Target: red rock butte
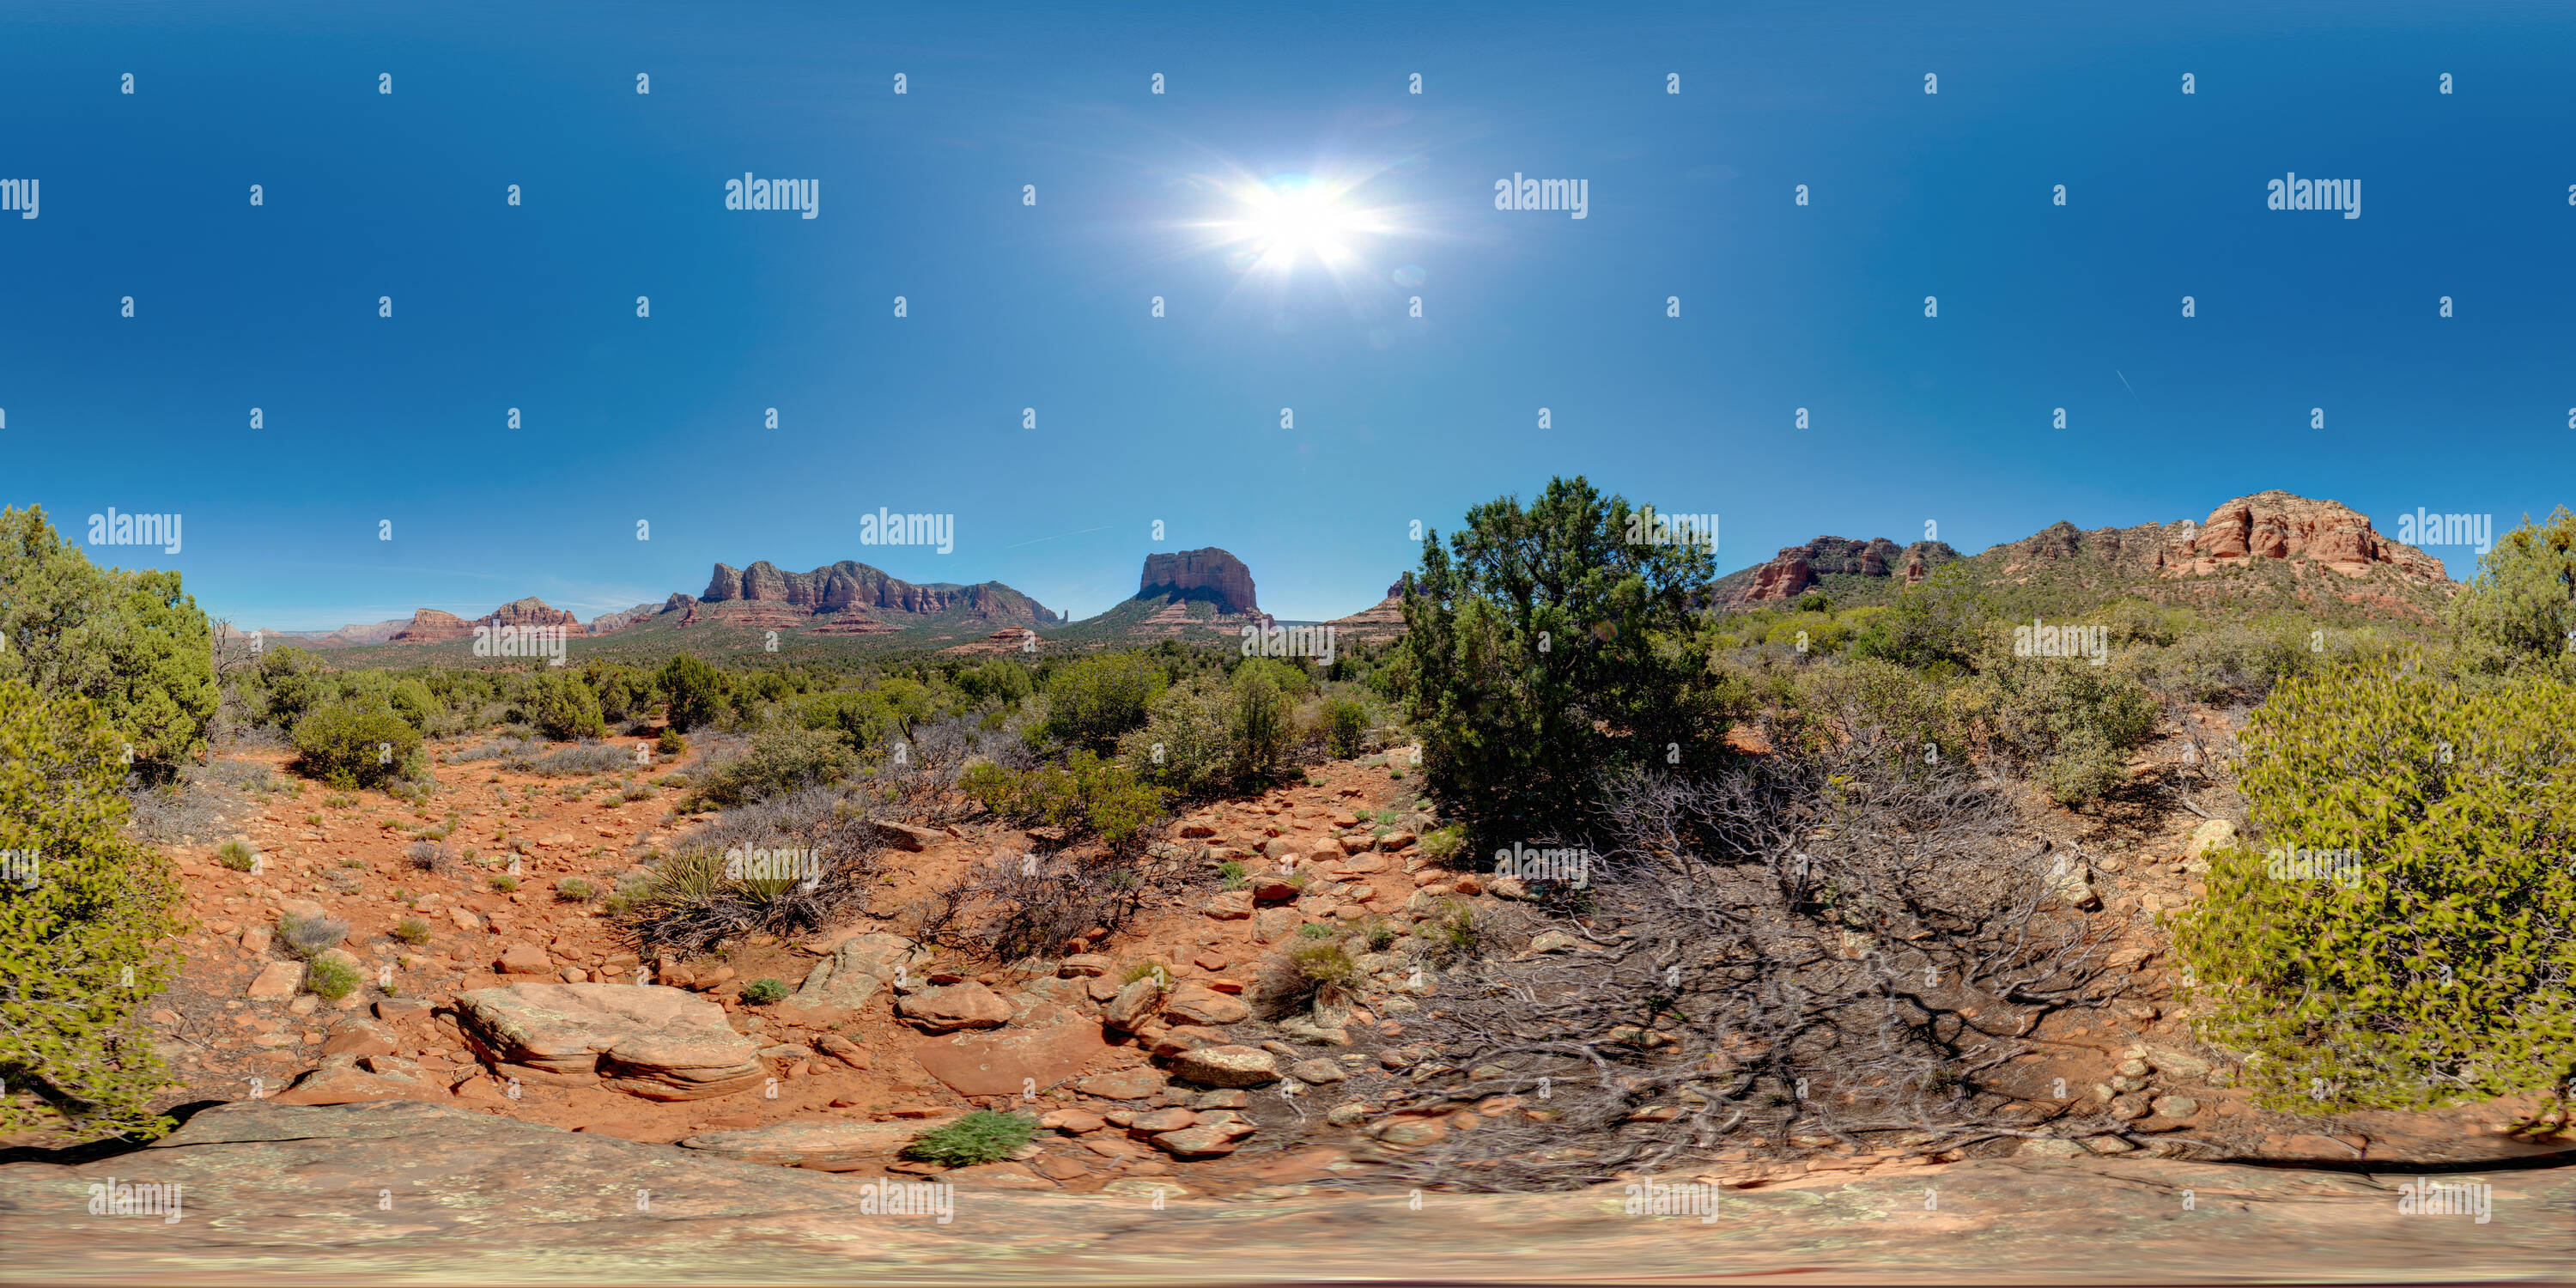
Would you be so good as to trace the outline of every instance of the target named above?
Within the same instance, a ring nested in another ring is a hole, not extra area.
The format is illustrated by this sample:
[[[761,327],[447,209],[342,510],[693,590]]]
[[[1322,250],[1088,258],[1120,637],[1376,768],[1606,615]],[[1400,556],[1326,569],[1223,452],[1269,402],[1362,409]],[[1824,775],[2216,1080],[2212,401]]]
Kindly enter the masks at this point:
[[[1259,614],[1251,573],[1243,562],[1223,549],[1211,547],[1187,551],[1151,554],[1145,559],[1137,598],[1165,595],[1208,600],[1223,614]]]

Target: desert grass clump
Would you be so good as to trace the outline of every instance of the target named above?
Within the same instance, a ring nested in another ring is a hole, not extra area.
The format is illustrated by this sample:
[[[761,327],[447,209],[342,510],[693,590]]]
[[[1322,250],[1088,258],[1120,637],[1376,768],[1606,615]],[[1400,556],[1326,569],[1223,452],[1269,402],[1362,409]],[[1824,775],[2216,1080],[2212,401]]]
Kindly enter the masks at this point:
[[[786,997],[789,991],[783,982],[775,978],[762,978],[745,985],[741,990],[740,999],[743,1003],[753,1005],[764,1005],[776,1002]]]
[[[1121,980],[1122,984],[1132,983],[1140,979],[1153,978],[1163,987],[1168,987],[1172,976],[1169,967],[1160,961],[1146,959],[1131,964],[1122,971]]]
[[[395,938],[407,944],[416,946],[429,941],[432,928],[426,920],[415,916],[405,918],[394,927],[390,933]]]
[[[346,962],[336,959],[321,959],[309,962],[303,983],[305,990],[328,1001],[335,1001],[347,996],[358,987],[362,980],[360,972]]]
[[[974,1166],[1004,1160],[1030,1142],[1037,1132],[1037,1123],[1031,1118],[988,1110],[976,1110],[954,1123],[925,1132],[903,1151],[907,1158],[954,1167]]]
[[[350,923],[325,916],[302,917],[291,913],[281,915],[276,930],[277,939],[292,955],[309,960],[342,942],[350,931]]]
[[[423,840],[411,843],[406,850],[406,861],[413,868],[424,872],[437,873],[444,871],[450,864],[451,856],[443,846],[435,842]]]
[[[505,874],[494,874],[487,879],[487,884],[491,890],[500,893],[508,893],[516,891],[519,887],[518,878]]]
[[[1274,1016],[1297,1012],[1319,1001],[1330,1003],[1356,994],[1363,975],[1346,948],[1337,941],[1302,942],[1285,953],[1269,959],[1264,966],[1257,995],[1267,1012]]]
[[[570,903],[584,903],[595,897],[596,889],[588,880],[578,877],[565,877],[558,882],[555,888],[555,896],[560,901]]]
[[[1246,869],[1239,860],[1227,860],[1218,865],[1218,873],[1222,882],[1222,888],[1228,891],[1242,890],[1248,887],[1249,881]]]
[[[1312,940],[1326,940],[1335,938],[1338,933],[1337,928],[1329,924],[1317,922],[1300,925],[1298,932],[1301,938]]]
[[[225,842],[217,851],[218,862],[228,869],[244,872],[256,871],[259,867],[259,857],[253,849],[243,842],[236,840]]]

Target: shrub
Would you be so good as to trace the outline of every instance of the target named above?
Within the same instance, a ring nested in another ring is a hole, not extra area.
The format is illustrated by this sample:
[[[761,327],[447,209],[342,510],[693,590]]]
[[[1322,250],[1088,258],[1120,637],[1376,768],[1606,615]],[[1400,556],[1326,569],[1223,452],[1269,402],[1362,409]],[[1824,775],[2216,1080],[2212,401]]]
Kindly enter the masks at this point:
[[[675,757],[685,755],[689,747],[688,741],[676,728],[664,727],[654,742],[656,754],[667,757]]]
[[[1433,917],[1416,926],[1416,935],[1424,942],[1427,952],[1434,960],[1446,961],[1475,955],[1482,945],[1483,930],[1474,905],[1464,900],[1453,898],[1442,902]]]
[[[358,969],[341,960],[335,958],[315,960],[308,963],[303,982],[304,989],[326,1000],[335,1001],[348,995],[359,986],[363,978]]]
[[[1132,963],[1122,971],[1121,979],[1122,985],[1152,976],[1167,988],[1172,978],[1170,968],[1161,962],[1149,959]]]
[[[428,841],[415,841],[406,848],[406,860],[412,868],[433,873],[443,872],[449,866],[452,856],[442,845]]]
[[[1681,755],[1689,764],[1714,761],[1731,718],[1731,701],[1706,671],[1703,653],[1680,646],[1695,630],[1697,606],[1714,574],[1704,548],[1631,542],[1626,537],[1643,515],[1579,478],[1555,478],[1526,510],[1511,497],[1476,506],[1443,551],[1434,532],[1423,540],[1422,571],[1404,602],[1407,629],[1397,650],[1431,795],[1479,836],[1528,837],[1582,830],[1597,797],[1599,775],[1621,765]]]
[[[1218,872],[1225,890],[1238,890],[1246,888],[1249,884],[1245,866],[1238,860],[1227,860],[1219,865]]]
[[[286,950],[298,958],[311,959],[320,953],[341,943],[350,931],[350,923],[325,916],[299,917],[293,914],[283,914],[277,924],[277,939]]]
[[[1294,735],[1291,683],[1303,683],[1304,673],[1269,659],[1253,659],[1238,665],[1232,684],[1235,758],[1238,775],[1260,781],[1279,773]]]
[[[1072,745],[1105,754],[1123,733],[1144,723],[1156,698],[1167,686],[1163,670],[1147,658],[1127,651],[1080,657],[1056,671],[1048,680],[1049,713],[1046,728],[1049,735]]]
[[[0,1097],[0,1134],[29,1130],[58,1113],[85,1138],[130,1132],[156,1136],[172,1124],[148,1107],[168,1076],[138,1014],[176,974],[178,875],[163,854],[129,842],[122,829],[130,807],[121,791],[123,734],[110,726],[96,704],[76,697],[47,698],[25,683],[0,678],[0,834],[9,849],[31,852],[38,867],[34,884],[10,883],[0,895],[0,1063],[11,1095]]]
[[[405,943],[417,946],[428,941],[432,932],[431,924],[417,916],[404,918],[391,931],[393,937]]]
[[[586,902],[595,897],[596,891],[590,882],[580,877],[566,877],[558,881],[554,894],[559,901],[574,903]]]
[[[804,787],[841,781],[859,770],[859,759],[837,735],[823,730],[791,729],[755,737],[749,753],[714,770],[702,792],[706,799],[718,805],[733,806],[789,793]]]
[[[667,697],[668,728],[682,732],[713,723],[726,708],[727,688],[723,674],[701,659],[689,654],[679,654],[670,659],[658,674],[657,684]]]
[[[1392,948],[1399,937],[1399,932],[1392,923],[1373,917],[1366,923],[1363,932],[1371,952],[1385,952]]]
[[[1874,618],[1852,646],[1853,655],[1879,658],[1912,668],[1945,668],[1954,672],[1967,668],[1980,652],[1985,626],[1998,616],[1992,600],[1973,582],[1966,566],[1953,564],[1902,590],[1887,612]]]
[[[2152,735],[2160,709],[2152,696],[2132,677],[2066,659],[2006,659],[1977,676],[1975,692],[1983,700],[1994,743],[2030,768],[2037,781],[2061,804],[2080,807],[2127,781],[2127,755]]]
[[[1307,923],[1299,926],[1299,935],[1304,939],[1325,940],[1334,938],[1338,932],[1334,926],[1323,923]]]
[[[519,881],[514,877],[507,874],[494,874],[487,878],[487,886],[495,892],[504,893],[515,892],[519,887]]]
[[[1034,1119],[988,1110],[975,1110],[951,1124],[921,1133],[903,1152],[906,1157],[950,1167],[972,1166],[1002,1161],[1032,1141],[1038,1128]]]
[[[1369,713],[1366,704],[1346,696],[1326,702],[1323,713],[1328,748],[1334,756],[1347,758],[1361,754],[1369,724]]]
[[[2479,561],[2479,571],[2446,608],[2447,617],[2477,661],[2494,667],[2546,663],[2563,665],[2576,650],[2576,512],[2560,505],[2544,523],[2525,522],[2503,536]]]
[[[402,774],[421,745],[421,733],[388,709],[334,702],[315,709],[296,723],[291,740],[299,754],[297,770],[337,787],[373,786],[391,782]]]
[[[955,680],[956,687],[970,698],[977,700],[998,699],[1007,704],[1014,703],[1032,694],[1034,686],[1028,670],[1016,662],[1003,658],[991,658],[976,666],[960,671]]]
[[[1016,819],[1037,819],[1069,831],[1093,834],[1113,846],[1125,845],[1163,812],[1164,790],[1139,781],[1134,771],[1119,762],[1102,760],[1085,749],[1072,752],[1064,766],[1043,766],[1027,771],[1013,771],[989,762],[976,765],[960,778],[960,790],[997,814]]]
[[[1276,1016],[1304,1009],[1317,1001],[1330,1002],[1357,993],[1362,975],[1348,951],[1338,942],[1301,942],[1265,963],[1256,993],[1266,1014]]]
[[[637,783],[628,785],[619,796],[623,801],[634,802],[649,799],[656,795],[656,789],[648,784]]]
[[[204,749],[206,729],[221,702],[213,667],[213,638],[207,619],[185,592],[178,572],[102,569],[57,535],[41,509],[0,509],[0,675],[0,682],[19,680],[46,697],[86,697],[95,704],[98,717],[114,735],[120,766],[129,747],[134,768],[148,779],[167,779]]]
[[[1419,842],[1421,853],[1434,864],[1446,866],[1465,849],[1467,838],[1464,827],[1453,824],[1424,833]]]
[[[1810,739],[1852,737],[1877,741],[1888,755],[1910,766],[1965,763],[1969,729],[1941,683],[1918,672],[1878,659],[1862,658],[1811,668],[1801,678],[1800,711],[1830,717],[1829,724],[1800,726],[1797,736]]]
[[[1146,725],[1126,735],[1121,742],[1121,759],[1143,778],[1173,790],[1185,798],[1203,798],[1219,794],[1233,786],[1243,770],[1237,752],[1237,705],[1233,689],[1212,680],[1200,677],[1168,690],[1157,700]]]
[[[260,867],[257,854],[246,844],[238,840],[224,842],[217,852],[217,860],[226,868],[242,872],[251,872]]]
[[[2576,685],[2537,675],[2467,688],[2390,668],[2354,667],[2282,683],[2246,728],[2240,781],[2265,853],[2246,847],[2213,852],[2205,899],[2178,919],[2175,943],[2198,982],[2196,1027],[2209,1041],[2254,1054],[2248,1072],[2277,1107],[2418,1108],[2462,1099],[2544,1092],[2576,1072],[2576,874],[2564,857],[2576,849]],[[2324,853],[2330,881],[2305,859]]]
[[[512,767],[550,777],[598,774],[634,767],[635,763],[632,752],[624,747],[586,741],[576,746],[562,748],[534,758],[515,760]]]
[[[783,982],[775,978],[762,978],[745,985],[741,990],[740,999],[744,1004],[763,1005],[776,1002],[788,996],[789,989]]]

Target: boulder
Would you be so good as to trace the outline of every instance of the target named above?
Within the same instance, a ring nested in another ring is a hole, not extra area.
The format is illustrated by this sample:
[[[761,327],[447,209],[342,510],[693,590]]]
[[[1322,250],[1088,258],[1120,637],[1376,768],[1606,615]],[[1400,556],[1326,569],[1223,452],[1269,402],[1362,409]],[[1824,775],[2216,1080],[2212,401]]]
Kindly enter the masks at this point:
[[[869,1053],[847,1038],[840,1035],[827,1033],[816,1039],[815,1045],[819,1049],[852,1069],[867,1070],[873,1065]]]
[[[929,845],[948,839],[945,833],[926,828],[885,820],[869,820],[869,825],[878,840],[892,847],[912,852],[922,851]]]
[[[552,973],[556,968],[544,950],[534,944],[513,944],[505,948],[496,960],[496,971],[506,974],[539,974]]]
[[[667,986],[523,983],[459,993],[455,1002],[465,1038],[484,1058],[564,1074],[597,1073],[613,1089],[656,1100],[697,1099],[731,1094],[758,1085],[767,1074],[755,1057],[757,1045],[728,1025],[724,1010],[714,1002]]]
[[[363,1017],[352,1015],[336,1021],[328,1031],[321,1049],[324,1056],[345,1054],[354,1059],[364,1056],[391,1056],[398,1050],[400,1042],[391,1029]]]
[[[1320,1058],[1315,1058],[1296,1062],[1287,1071],[1302,1082],[1315,1085],[1327,1085],[1344,1081],[1348,1074],[1335,1062]]]
[[[1252,893],[1248,890],[1236,890],[1219,893],[1204,904],[1202,910],[1207,916],[1222,920],[1244,919],[1253,915],[1254,902]]]
[[[1153,975],[1146,975],[1126,984],[1103,1008],[1102,1021],[1110,1027],[1125,1032],[1136,1032],[1161,1013],[1159,1005],[1163,992],[1160,982]]]
[[[921,1042],[910,1053],[922,1069],[955,1092],[965,1096],[1019,1096],[1026,1091],[1051,1088],[1079,1075],[1088,1064],[1111,1049],[1100,1024],[1056,1009],[1039,1013],[1061,1020],[997,1032],[962,1032]]]
[[[845,939],[809,971],[796,993],[786,1000],[789,1006],[809,1010],[832,1007],[855,1011],[900,973],[912,979],[926,966],[931,954],[899,936],[872,932]]]
[[[928,1033],[948,1033],[963,1029],[984,1029],[1001,1027],[1009,1022],[1014,1011],[1010,1003],[981,983],[969,981],[922,989],[899,999],[894,1010],[900,1016]]]
[[[1183,983],[1163,1001],[1162,1015],[1169,1023],[1193,1025],[1224,1025],[1242,1022],[1250,1017],[1250,1007],[1240,999],[1194,983]]]
[[[1074,1090],[1084,1095],[1113,1100],[1136,1100],[1151,1097],[1165,1089],[1168,1081],[1163,1073],[1150,1067],[1139,1067],[1091,1075],[1075,1083]]]
[[[1279,1081],[1281,1077],[1274,1054],[1256,1047],[1228,1045],[1196,1048],[1173,1056],[1174,1075],[1182,1080],[1203,1085],[1225,1087],[1252,1087]]]
[[[1301,886],[1286,877],[1274,875],[1265,875],[1252,878],[1249,892],[1254,904],[1278,904],[1292,902],[1302,894]]]
[[[760,1127],[700,1134],[679,1140],[679,1146],[748,1161],[789,1166],[808,1166],[816,1162],[894,1156],[925,1132],[955,1121],[959,1115],[949,1114],[937,1118],[868,1123],[857,1123],[836,1119],[781,1122]]]
[[[1214,1157],[1234,1152],[1242,1139],[1254,1133],[1255,1126],[1247,1122],[1229,1122],[1200,1125],[1153,1135],[1149,1142],[1156,1147],[1179,1157]]]
[[[1062,978],[1086,978],[1106,975],[1115,964],[1112,958],[1101,954],[1082,953],[1069,956],[1059,964],[1058,975]]]
[[[245,997],[253,999],[274,999],[292,997],[297,991],[303,975],[303,966],[295,962],[270,962],[263,966],[246,990]]]

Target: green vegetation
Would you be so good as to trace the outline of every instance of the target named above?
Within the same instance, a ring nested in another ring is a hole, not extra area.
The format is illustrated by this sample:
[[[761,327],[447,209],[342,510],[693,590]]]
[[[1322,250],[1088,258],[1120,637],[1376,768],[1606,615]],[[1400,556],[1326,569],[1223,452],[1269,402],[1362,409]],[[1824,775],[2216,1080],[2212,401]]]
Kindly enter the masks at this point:
[[[988,1110],[976,1110],[945,1126],[934,1128],[921,1134],[903,1152],[905,1157],[949,1167],[963,1167],[1002,1161],[1029,1143],[1038,1131],[1035,1119]]]
[[[248,845],[238,840],[230,840],[222,844],[217,851],[218,863],[229,869],[242,872],[252,872],[259,866],[258,857]]]
[[[1709,555],[1698,546],[1629,543],[1632,509],[1622,497],[1604,497],[1580,478],[1554,479],[1527,509],[1509,497],[1474,507],[1444,552],[1435,531],[1425,536],[1416,593],[1403,601],[1408,627],[1397,664],[1410,697],[1411,722],[1422,738],[1427,792],[1477,838],[1529,838],[1580,828],[1589,816],[1601,776],[1629,766],[1714,763],[1731,718],[1750,703],[1690,645],[1699,623],[1693,602],[1714,575]]]
[[[303,981],[304,989],[330,1002],[347,996],[364,981],[359,969],[335,958],[314,960],[308,964]]]
[[[805,786],[843,781],[859,770],[859,758],[836,732],[813,729],[790,729],[757,736],[749,753],[716,769],[700,793],[707,801],[720,806],[734,806],[791,792]]]
[[[1066,664],[1049,678],[1046,690],[1049,707],[1046,733],[1068,744],[1100,753],[1109,752],[1122,734],[1145,723],[1153,703],[1168,685],[1164,671],[1139,654],[1121,652],[1096,654]]]
[[[387,707],[368,707],[349,702],[332,702],[312,710],[295,723],[291,739],[299,755],[294,767],[335,787],[382,786],[419,769],[416,762],[423,734]]]
[[[2457,596],[2448,607],[2447,619],[2457,630],[2471,667],[2488,671],[2542,667],[2576,675],[2576,513],[2561,505],[2544,524],[2527,521],[2504,535],[2484,557],[2467,593]]]
[[[345,939],[351,928],[348,922],[321,916],[300,917],[294,914],[282,914],[277,924],[276,937],[280,946],[296,957],[309,960],[338,945]]]
[[[558,901],[570,903],[580,903],[587,902],[596,897],[596,888],[584,878],[568,876],[559,880],[555,888],[555,895]]]
[[[1014,771],[988,761],[974,766],[960,779],[959,790],[1004,818],[1041,822],[1075,833],[1092,835],[1113,846],[1126,844],[1163,811],[1164,790],[1142,782],[1127,766],[1079,749],[1066,758],[1064,765],[1044,765],[1028,771]]]
[[[784,999],[790,991],[785,983],[775,978],[762,978],[745,985],[741,990],[740,1001],[753,1005],[765,1005]]]
[[[519,887],[519,881],[515,877],[505,874],[495,874],[487,877],[487,885],[493,891],[503,893],[515,892]]]
[[[199,758],[220,699],[213,666],[210,626],[175,572],[101,569],[56,533],[41,509],[0,509],[0,683],[20,681],[47,698],[88,698],[112,736],[116,762],[151,780],[168,779],[183,764]]]
[[[550,740],[602,737],[607,732],[598,694],[577,675],[560,669],[549,668],[534,672],[521,693],[518,704],[528,723]],[[621,672],[617,681],[623,686],[626,682]]]
[[[416,946],[427,942],[431,938],[432,928],[428,922],[418,917],[406,917],[394,927],[391,933],[395,938],[407,944]]]
[[[139,1017],[143,1004],[169,986],[178,965],[170,949],[178,934],[179,876],[163,855],[128,841],[123,832],[130,806],[118,790],[125,736],[89,698],[44,696],[20,679],[0,679],[0,847],[32,856],[33,872],[12,881],[0,901],[0,1063],[10,1095],[0,1098],[0,1133],[64,1124],[83,1139],[129,1132],[156,1137],[173,1124],[147,1107],[168,1076]]]
[[[2576,1064],[2576,874],[2565,857],[2576,852],[2576,684],[2536,675],[2468,687],[2414,668],[2358,667],[2284,682],[2252,717],[2241,780],[2264,851],[2237,847],[2212,854],[2207,897],[2176,924],[2176,944],[2199,982],[2202,1035],[2254,1055],[2250,1073],[2278,1107],[2405,1108],[2563,1087]]]
[[[661,731],[656,740],[655,749],[658,754],[665,757],[678,757],[686,754],[689,748],[688,740],[674,728],[666,727]]]

